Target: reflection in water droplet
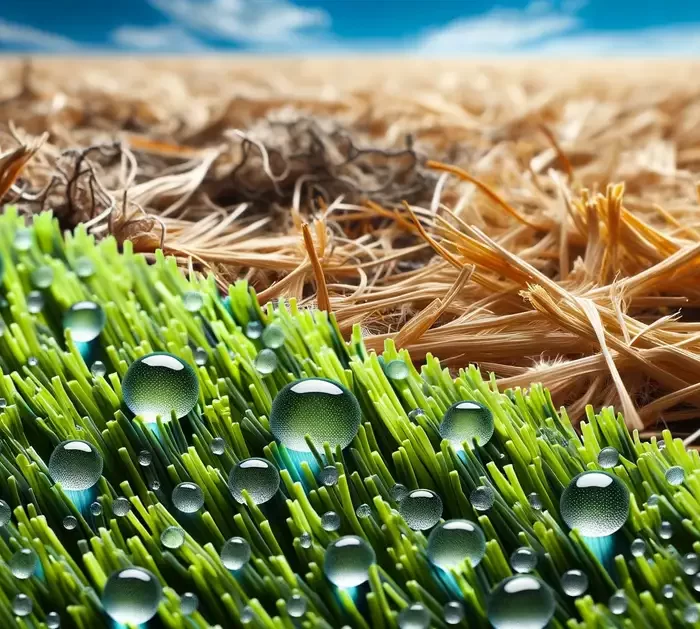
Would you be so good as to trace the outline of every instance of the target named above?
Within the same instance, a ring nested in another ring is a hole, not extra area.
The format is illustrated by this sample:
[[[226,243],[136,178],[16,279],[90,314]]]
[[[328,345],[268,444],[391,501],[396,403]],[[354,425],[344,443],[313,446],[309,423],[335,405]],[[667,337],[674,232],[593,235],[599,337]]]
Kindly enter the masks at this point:
[[[103,468],[103,460],[96,448],[87,441],[79,440],[67,440],[56,446],[49,459],[48,470],[55,482],[60,483],[63,489],[78,491],[91,488],[100,480]]]

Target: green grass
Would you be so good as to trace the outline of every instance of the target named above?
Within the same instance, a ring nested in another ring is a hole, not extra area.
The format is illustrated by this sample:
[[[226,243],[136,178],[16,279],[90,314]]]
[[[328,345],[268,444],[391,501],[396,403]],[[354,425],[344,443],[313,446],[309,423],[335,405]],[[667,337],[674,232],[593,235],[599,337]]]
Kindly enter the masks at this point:
[[[163,601],[149,627],[238,627],[252,609],[254,627],[396,627],[399,611],[418,601],[432,614],[430,626],[444,628],[443,604],[458,599],[464,606],[469,627],[490,627],[485,613],[490,590],[512,572],[507,559],[521,545],[538,551],[537,575],[553,589],[558,606],[550,627],[700,627],[683,621],[683,612],[696,602],[692,576],[682,572],[681,556],[700,551],[700,459],[666,431],[663,444],[641,441],[611,409],[589,410],[580,435],[542,387],[502,392],[473,365],[454,378],[430,355],[401,382],[387,380],[378,356],[365,350],[358,327],[349,343],[343,341],[333,318],[324,312],[299,309],[293,301],[262,309],[245,281],[230,286],[228,304],[219,295],[213,278],[184,277],[174,260],[158,255],[154,265],[108,238],[97,244],[81,229],[64,237],[50,213],[34,218],[31,249],[19,252],[13,243],[22,220],[10,206],[0,218],[0,256],[4,265],[0,286],[0,395],[8,405],[0,411],[0,496],[13,510],[11,522],[0,529],[0,623],[7,627],[44,627],[48,612],[59,612],[63,626],[90,629],[114,626],[101,607],[100,596],[108,575],[120,567],[139,564],[157,575],[164,588]],[[302,462],[273,439],[267,422],[272,400],[285,383],[306,376],[323,376],[343,383],[354,392],[362,407],[363,423],[353,443],[343,451],[314,452],[314,460]],[[616,555],[601,562],[576,531],[569,531],[559,515],[558,499],[571,478],[585,469],[598,469],[597,452],[610,445],[620,452],[620,463],[611,471],[630,488],[630,518],[613,540]],[[475,570],[465,563],[448,578],[438,575],[425,556],[426,535],[410,530],[400,517],[390,489],[396,483],[435,490],[444,500],[444,519],[464,517],[479,523],[488,540],[485,558]],[[185,419],[159,422],[155,431],[122,405],[120,382],[133,359],[153,351],[169,351],[196,367],[200,385],[199,405]],[[88,439],[103,455],[104,471],[93,498],[69,496],[49,476],[47,463],[54,446],[67,439]],[[491,442],[460,457],[438,434],[437,427],[447,406],[460,399],[476,399],[491,408],[496,426]],[[323,575],[324,548],[339,534],[364,536],[377,552],[368,583],[353,592],[338,591]],[[251,456],[263,456],[280,468],[282,497],[264,505],[235,503],[225,481],[236,461]],[[62,328],[62,313],[74,302],[89,299],[99,303],[108,317],[98,342],[79,348]],[[243,334],[249,321],[274,322],[284,330],[285,346],[275,350],[279,366],[271,375],[260,375],[253,363],[263,344]],[[169,503],[173,486],[189,479],[204,489],[205,507],[185,519]],[[225,541],[235,534],[249,540],[253,559],[235,575],[223,567],[218,554]],[[53,270],[53,284],[43,291],[44,308],[34,315],[27,310],[32,271],[45,265]],[[7,562],[19,548],[33,548],[42,566],[34,577],[21,581],[12,575]],[[586,572],[591,586],[579,600],[564,595],[559,584],[560,574],[575,567]],[[482,483],[497,491],[495,506],[485,513],[473,510],[468,496]],[[171,551],[160,544],[160,532],[174,524],[186,529],[185,545]],[[325,487],[317,480],[318,464],[334,464],[341,475],[336,487]],[[307,613],[299,620],[288,615],[285,602],[296,592],[308,600]],[[616,616],[607,609],[608,597],[622,589],[630,602],[626,613]],[[16,619],[11,604],[20,592],[33,600],[33,614]],[[187,617],[180,612],[179,598],[188,591],[199,597],[199,610]],[[189,313],[181,296],[192,289],[205,296],[201,312]],[[330,533],[321,527],[321,515],[331,509],[341,516],[341,529]],[[687,472],[683,485],[669,486],[663,472],[674,464]],[[111,504],[120,495],[129,499],[132,510],[124,517],[114,517]],[[647,543],[647,557],[632,557],[628,545],[638,536]],[[387,342],[382,362],[410,357]],[[89,367],[95,358],[104,361],[108,374],[94,378]],[[95,273],[80,279],[74,269],[89,258]],[[209,443],[219,436],[227,442],[224,455],[212,454]],[[207,352],[207,365],[196,366],[193,353],[199,346]],[[544,510],[533,509],[526,498],[535,491],[541,498]],[[354,510],[364,502],[372,507],[371,517],[358,518]],[[674,528],[671,540],[659,537],[662,520]],[[151,466],[139,466],[138,452],[151,451]],[[96,498],[103,514],[93,517],[87,505]],[[72,531],[62,525],[69,514],[79,521]],[[418,406],[426,411],[411,421],[407,413]],[[313,539],[308,549],[298,539],[305,532]],[[661,594],[668,583],[675,589],[671,600]]]

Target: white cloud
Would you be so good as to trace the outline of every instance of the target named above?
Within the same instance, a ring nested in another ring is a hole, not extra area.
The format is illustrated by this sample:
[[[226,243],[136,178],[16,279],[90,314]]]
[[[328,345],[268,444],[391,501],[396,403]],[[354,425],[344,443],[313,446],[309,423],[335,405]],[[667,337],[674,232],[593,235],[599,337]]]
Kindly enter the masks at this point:
[[[44,31],[28,26],[7,21],[0,18],[0,43],[15,49],[38,50],[62,52],[63,51],[70,52],[79,48],[78,44],[67,37]]]
[[[162,26],[148,27],[142,27],[127,25],[115,29],[111,34],[111,39],[115,44],[124,49],[148,52],[200,52],[208,49],[206,45],[197,38],[192,36],[179,26],[172,24],[167,24]]]

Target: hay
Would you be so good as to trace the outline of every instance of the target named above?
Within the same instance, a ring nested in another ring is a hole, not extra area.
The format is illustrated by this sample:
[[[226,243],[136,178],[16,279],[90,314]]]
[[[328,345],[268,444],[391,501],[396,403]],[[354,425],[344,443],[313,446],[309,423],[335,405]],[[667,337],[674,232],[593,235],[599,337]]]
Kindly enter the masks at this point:
[[[700,326],[698,322],[700,254],[697,173],[700,162],[700,101],[694,84],[698,63],[463,63],[374,60],[326,60],[83,61],[65,60],[6,63],[0,90],[0,195],[28,215],[51,207],[66,229],[84,221],[98,238],[110,232],[148,254],[160,246],[197,270],[215,272],[222,288],[235,277],[247,277],[265,300],[289,296],[333,310],[344,332],[361,323],[373,349],[392,336],[419,361],[430,351],[453,369],[474,361],[497,375],[503,388],[541,381],[578,421],[586,406],[620,405],[630,425],[649,432],[671,422],[675,433],[693,437],[700,398]]]

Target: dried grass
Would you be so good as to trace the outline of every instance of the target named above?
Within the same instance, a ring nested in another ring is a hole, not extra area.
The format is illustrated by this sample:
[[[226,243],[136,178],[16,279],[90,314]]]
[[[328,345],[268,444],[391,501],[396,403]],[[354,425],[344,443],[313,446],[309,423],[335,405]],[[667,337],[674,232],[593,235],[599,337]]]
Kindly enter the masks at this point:
[[[84,221],[98,237],[111,232],[147,254],[160,246],[197,269],[214,271],[223,286],[233,278],[246,276],[266,300],[288,295],[334,311],[344,332],[360,322],[375,349],[391,336],[418,358],[431,351],[453,368],[475,361],[498,375],[502,386],[523,386],[539,380],[580,420],[586,404],[619,404],[631,425],[650,432],[669,421],[682,436],[697,430],[700,370],[700,224],[698,176],[700,165],[700,102],[696,80],[699,63],[546,63],[496,64],[368,60],[209,60],[201,61],[36,60],[31,67],[5,61],[0,86],[0,196],[29,214],[51,207],[67,228]]]

